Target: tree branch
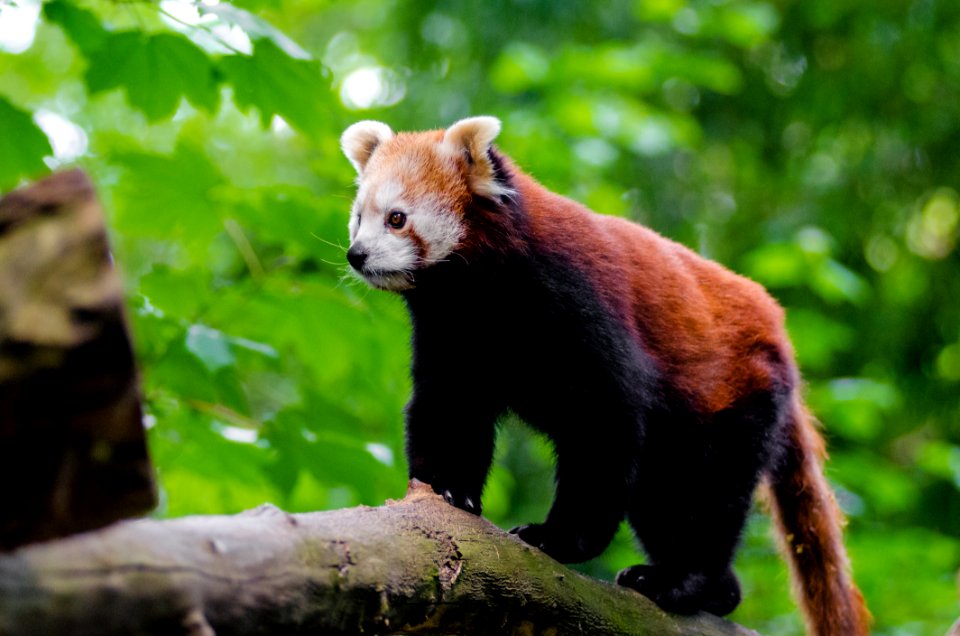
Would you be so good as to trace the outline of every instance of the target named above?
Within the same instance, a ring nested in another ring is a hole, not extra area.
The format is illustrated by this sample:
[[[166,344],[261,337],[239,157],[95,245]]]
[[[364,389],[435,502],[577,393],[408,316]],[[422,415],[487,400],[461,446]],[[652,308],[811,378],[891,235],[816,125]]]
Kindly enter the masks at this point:
[[[303,633],[348,634],[368,633],[589,634],[595,636],[632,634],[743,635],[754,633],[714,616],[675,617],[667,614],[635,592],[577,574],[482,519],[448,505],[426,485],[413,483],[406,499],[381,506],[292,515],[268,505],[232,517],[214,516],[124,522],[99,531],[24,548],[0,558],[0,633],[146,633],[223,634]]]

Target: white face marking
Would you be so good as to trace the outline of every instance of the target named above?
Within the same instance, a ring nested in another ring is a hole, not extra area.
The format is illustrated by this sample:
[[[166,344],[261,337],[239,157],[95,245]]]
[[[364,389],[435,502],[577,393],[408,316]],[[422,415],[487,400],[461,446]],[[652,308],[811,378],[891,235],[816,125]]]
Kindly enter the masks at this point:
[[[458,216],[445,209],[440,199],[434,196],[422,197],[417,206],[418,213],[415,219],[415,229],[426,247],[425,260],[430,263],[438,262],[446,258],[456,247],[462,237],[464,231],[461,220]]]
[[[374,287],[396,291],[412,288],[416,271],[445,259],[456,247],[463,233],[462,224],[457,214],[448,208],[438,194],[418,194],[405,191],[399,173],[372,165],[361,177],[349,224],[351,244],[367,254],[364,270],[360,275]],[[406,224],[402,230],[391,229],[386,221],[392,211],[400,211],[406,215]],[[400,161],[399,170],[416,172],[417,165],[413,159]]]
[[[396,206],[400,203],[403,192],[403,186],[401,182],[394,180],[386,180],[377,185],[374,198],[375,205],[382,210],[389,210]]]

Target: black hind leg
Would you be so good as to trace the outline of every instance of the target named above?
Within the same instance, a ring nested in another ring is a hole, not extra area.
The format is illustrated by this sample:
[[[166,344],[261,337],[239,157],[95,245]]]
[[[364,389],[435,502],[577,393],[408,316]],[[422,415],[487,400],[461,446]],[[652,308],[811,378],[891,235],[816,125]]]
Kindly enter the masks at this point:
[[[732,570],[732,562],[760,475],[769,466],[779,444],[779,409],[777,401],[752,401],[749,408],[720,413],[700,440],[688,429],[687,434],[674,437],[650,437],[642,459],[640,486],[632,498],[627,517],[649,556],[650,565],[627,568],[618,575],[618,583],[637,590],[668,611],[688,614],[702,610],[725,616],[740,603],[740,586]]]
[[[697,492],[688,487],[664,488],[658,497],[644,497],[628,512],[628,518],[648,554],[650,563],[625,569],[617,576],[617,582],[640,592],[669,612],[688,614],[703,610],[719,615],[726,615],[735,609],[740,601],[740,588],[731,568],[733,557],[749,508],[756,479],[745,479],[737,485],[710,483],[711,480],[728,482],[724,474],[711,471],[698,471],[702,480]]]

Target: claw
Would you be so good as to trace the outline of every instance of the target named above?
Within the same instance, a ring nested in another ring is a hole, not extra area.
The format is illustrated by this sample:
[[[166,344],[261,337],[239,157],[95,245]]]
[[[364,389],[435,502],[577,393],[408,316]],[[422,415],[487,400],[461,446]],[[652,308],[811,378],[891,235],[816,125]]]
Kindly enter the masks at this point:
[[[476,510],[476,506],[473,501],[470,497],[466,497],[464,501],[464,505],[466,510],[472,512]]]
[[[454,498],[450,490],[448,489],[443,491],[442,496],[448,504],[454,505]]]

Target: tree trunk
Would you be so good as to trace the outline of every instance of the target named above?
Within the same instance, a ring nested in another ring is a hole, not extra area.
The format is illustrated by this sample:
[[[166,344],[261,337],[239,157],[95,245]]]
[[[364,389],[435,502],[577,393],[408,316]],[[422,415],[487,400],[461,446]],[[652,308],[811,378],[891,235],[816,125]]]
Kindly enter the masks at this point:
[[[0,634],[84,634],[177,633],[202,635],[265,634],[588,634],[592,636],[635,634],[742,635],[754,633],[707,613],[691,617],[670,616],[633,591],[580,575],[480,518],[448,505],[427,486],[414,482],[406,499],[377,508],[363,507],[328,512],[289,514],[268,505],[231,517],[214,516],[124,522],[99,531],[24,548],[0,558]]]

